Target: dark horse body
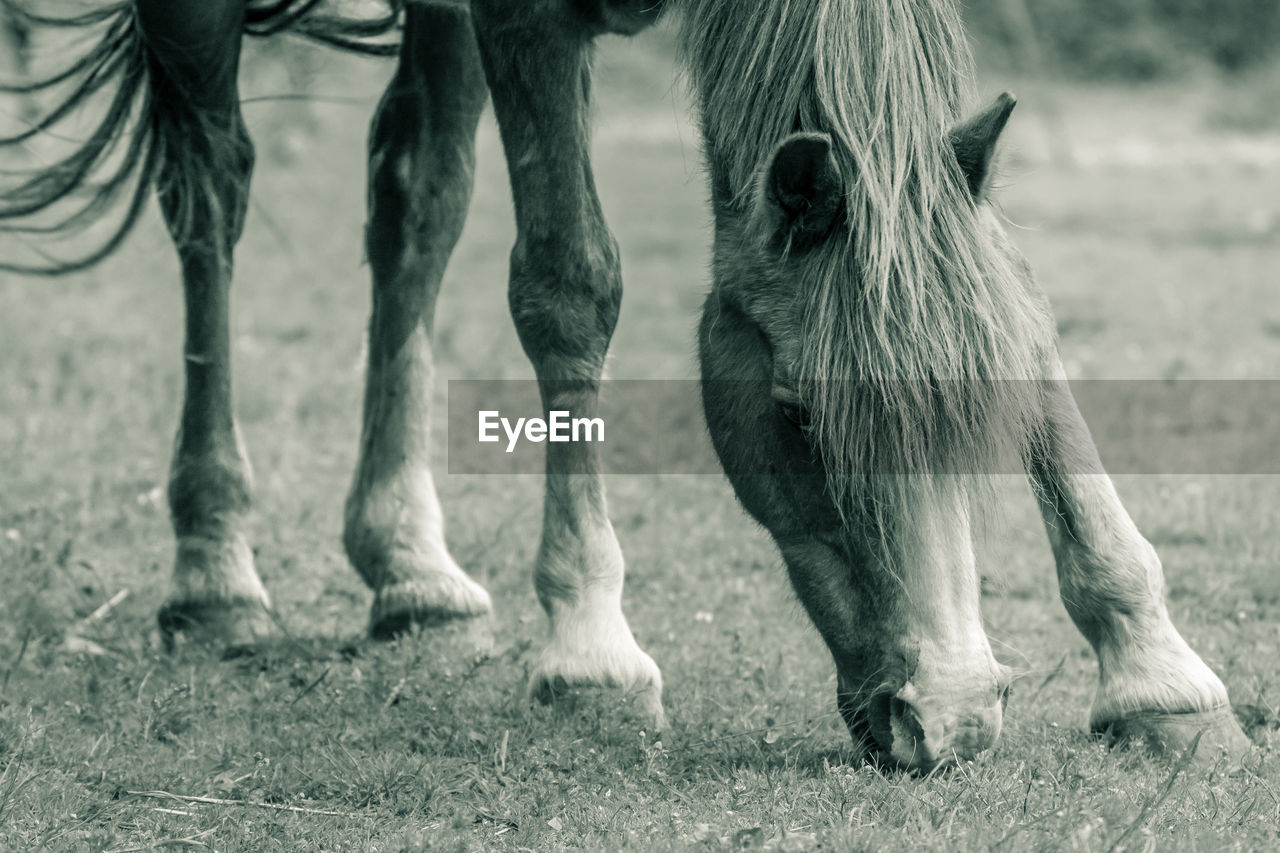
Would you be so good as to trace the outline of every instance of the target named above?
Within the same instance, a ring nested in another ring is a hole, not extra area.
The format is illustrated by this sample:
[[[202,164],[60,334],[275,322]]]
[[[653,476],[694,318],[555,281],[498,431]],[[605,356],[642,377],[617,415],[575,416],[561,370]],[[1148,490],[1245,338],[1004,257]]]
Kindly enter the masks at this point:
[[[981,628],[969,514],[981,491],[948,471],[979,471],[1008,446],[1026,458],[1057,561],[1064,603],[1099,655],[1101,678],[1091,725],[1177,747],[1205,729],[1210,743],[1238,752],[1246,748],[1222,684],[1176,632],[1163,605],[1160,561],[1122,508],[1066,387],[1062,378],[1047,308],[986,200],[989,161],[1012,99],[960,122],[968,57],[953,0],[669,0],[682,18],[686,61],[700,102],[716,223],[715,280],[699,335],[708,426],[742,503],[775,537],[799,597],[834,654],[841,709],[855,737],[906,766],[925,767],[986,749],[998,737],[1007,682]],[[374,293],[360,458],[346,508],[344,542],[352,564],[374,592],[370,632],[385,636],[413,624],[488,614],[490,598],[449,556],[426,450],[434,301],[470,201],[475,124],[490,95],[500,123],[519,231],[511,257],[509,303],[521,341],[543,388],[543,406],[590,418],[623,291],[617,253],[592,184],[587,127],[592,41],[603,32],[637,33],[665,11],[661,0],[430,0],[406,5],[397,67],[370,132],[367,246]],[[97,133],[67,159],[4,191],[0,224],[40,231],[26,219],[69,202],[91,174],[109,172],[86,202],[54,227],[74,230],[119,197],[126,211],[120,227],[101,249],[45,272],[70,271],[94,262],[119,244],[153,185],[180,256],[187,303],[186,392],[168,491],[177,546],[173,588],[158,617],[165,635],[250,643],[271,631],[268,596],[255,571],[243,524],[250,505],[250,473],[232,413],[228,304],[233,250],[242,226],[254,153],[239,110],[236,81],[241,34],[293,28],[345,48],[389,26],[323,17],[305,0],[133,0],[64,21],[28,16],[34,24],[108,27],[100,47],[61,77],[76,84],[66,106],[32,129],[38,132],[113,81],[116,98]],[[531,691],[540,697],[574,684],[634,689],[645,712],[662,725],[661,674],[635,641],[621,610],[623,559],[610,524],[594,445],[548,444],[544,529],[533,578],[552,631],[532,670]],[[105,154],[135,112],[139,124],[120,159]]]

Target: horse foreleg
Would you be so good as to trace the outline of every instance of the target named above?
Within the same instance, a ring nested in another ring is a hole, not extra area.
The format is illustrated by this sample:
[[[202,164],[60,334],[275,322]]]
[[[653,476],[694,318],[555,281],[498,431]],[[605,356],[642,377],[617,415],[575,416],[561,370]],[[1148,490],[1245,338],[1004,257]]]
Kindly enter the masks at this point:
[[[1099,662],[1100,680],[1091,713],[1090,729],[1123,740],[1145,740],[1162,750],[1186,748],[1200,731],[1206,731],[1198,753],[1207,757],[1224,748],[1238,759],[1250,745],[1232,714],[1226,689],[1220,679],[1194,652],[1172,624],[1163,599],[1164,580],[1160,559],[1122,506],[1112,482],[1103,469],[1091,437],[1064,380],[1045,384],[1046,431],[1043,444],[1033,456],[1029,471],[1056,560],[1061,596],[1071,618],[1093,647]]]
[[[369,626],[373,636],[387,636],[415,624],[485,614],[491,607],[488,594],[459,568],[445,548],[442,514],[429,467],[428,427],[432,372],[431,338],[434,307],[446,264],[463,227],[473,183],[475,129],[486,98],[486,86],[466,6],[409,5],[398,68],[382,100],[371,128],[366,248],[373,276],[373,309],[369,329],[367,380],[360,459],[346,507],[344,541],[351,562],[375,594]]]
[[[606,353],[618,315],[622,288],[617,247],[605,223],[591,175],[587,125],[592,37],[608,25],[609,15],[577,0],[474,0],[475,25],[505,149],[514,196],[518,234],[510,259],[509,303],[522,345],[538,376],[544,410],[570,410],[575,417],[594,417]],[[643,712],[652,724],[663,725],[660,672],[652,660],[637,644],[622,612],[623,558],[608,516],[598,456],[592,443],[547,444],[543,531],[534,572],[535,588],[550,621],[550,640],[534,664],[529,691],[544,701],[566,687],[585,685],[617,687],[635,692]],[[624,12],[634,4],[610,3],[605,11]]]
[[[271,632],[268,595],[258,577],[243,526],[251,503],[250,469],[233,416],[229,320],[232,253],[243,226],[254,152],[239,110],[235,78],[243,10],[241,3],[200,4],[200,16],[193,5],[140,0],[137,13],[152,50],[152,80],[157,141],[164,153],[157,177],[159,203],[180,257],[186,307],[184,358],[186,387],[169,482],[169,500],[177,547],[172,590],[158,617],[166,644],[179,632],[231,644],[255,642]]]

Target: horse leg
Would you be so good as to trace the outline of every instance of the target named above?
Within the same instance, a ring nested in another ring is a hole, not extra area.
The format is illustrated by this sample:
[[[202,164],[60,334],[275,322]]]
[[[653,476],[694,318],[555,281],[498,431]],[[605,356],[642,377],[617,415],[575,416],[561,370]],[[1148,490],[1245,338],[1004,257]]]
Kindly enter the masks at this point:
[[[345,511],[344,543],[352,564],[375,593],[370,622],[372,636],[391,636],[413,624],[486,614],[491,608],[489,595],[457,566],[445,547],[442,515],[429,467],[428,424],[432,374],[431,335],[434,307],[447,261],[463,227],[473,183],[475,131],[487,90],[466,5],[409,5],[398,68],[381,102],[371,128],[369,212],[366,243],[373,280],[373,307],[369,330],[367,379],[360,457]]]
[[[1029,470],[1056,561],[1062,600],[1075,624],[1093,646],[1100,665],[1100,681],[1091,712],[1090,729],[1123,740],[1145,740],[1162,751],[1187,747],[1200,730],[1206,731],[1198,753],[1204,757],[1225,749],[1238,759],[1250,745],[1232,714],[1226,689],[1218,677],[1189,646],[1171,622],[1163,598],[1163,574],[1159,558],[1125,510],[1098,457],[1093,441],[1064,379],[1045,384],[1046,431],[1041,451],[1034,456]]]
[[[0,83],[26,83],[30,72],[31,44],[31,32],[26,22],[20,16],[0,4]],[[32,95],[24,95],[19,97],[17,117],[25,124],[34,120],[37,106]]]
[[[23,81],[29,71],[30,51],[30,29],[26,21],[5,6],[0,6],[0,45],[3,49],[3,59],[6,64],[6,72],[16,72],[10,81]]]
[[[576,0],[473,0],[475,26],[502,135],[513,190],[518,234],[510,259],[509,302],[519,337],[538,377],[544,410],[570,410],[575,417],[593,417],[607,349],[617,320],[622,288],[617,248],[603,218],[590,169],[588,121],[591,39],[607,25],[607,16]],[[661,679],[657,666],[637,644],[622,612],[623,557],[608,517],[598,455],[592,443],[547,443],[543,531],[534,571],[535,589],[550,621],[550,639],[532,667],[530,694],[545,701],[566,687],[581,685],[618,687],[635,692],[647,721],[662,726]],[[612,11],[623,12],[635,4],[621,3]]]
[[[168,645],[179,631],[207,640],[235,644],[255,642],[270,633],[269,598],[256,572],[243,527],[251,502],[250,470],[233,415],[228,311],[233,249],[243,227],[254,153],[239,110],[236,72],[244,11],[240,0],[217,3],[175,3],[170,0],[138,0],[137,15],[149,46],[157,142],[165,151],[157,180],[159,202],[180,257],[186,307],[184,358],[186,386],[169,483],[169,501],[177,545],[172,591],[159,613],[159,626]]]

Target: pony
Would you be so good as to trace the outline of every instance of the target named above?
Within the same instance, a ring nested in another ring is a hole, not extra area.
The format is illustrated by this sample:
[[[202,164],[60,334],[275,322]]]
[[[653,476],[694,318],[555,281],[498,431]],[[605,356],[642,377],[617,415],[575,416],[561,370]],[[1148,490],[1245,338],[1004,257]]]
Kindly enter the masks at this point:
[[[103,243],[70,260],[2,268],[23,273],[63,274],[97,262],[123,241],[153,187],[179,256],[186,302],[185,392],[167,493],[177,545],[171,589],[157,617],[166,640],[251,644],[271,634],[270,604],[243,531],[252,500],[249,469],[232,410],[227,304],[254,158],[235,92],[241,37],[292,30],[344,49],[396,53],[398,66],[377,108],[369,135],[367,252],[373,288],[362,434],[342,535],[351,564],[374,593],[368,629],[373,636],[491,613],[491,597],[450,557],[427,455],[433,313],[445,266],[461,230],[472,189],[476,122],[490,100],[500,125],[519,232],[510,257],[509,303],[520,341],[536,372],[544,408],[592,418],[622,294],[618,252],[596,196],[589,153],[590,57],[599,35],[637,33],[671,12],[699,110],[715,225],[712,280],[698,335],[706,427],[741,504],[774,538],[797,596],[831,651],[837,673],[837,704],[856,743],[905,769],[926,769],[987,750],[999,737],[1010,677],[994,657],[981,623],[971,515],[984,498],[981,474],[1012,451],[1030,476],[1056,560],[1062,600],[1100,661],[1091,729],[1172,749],[1198,744],[1240,754],[1249,748],[1220,680],[1175,630],[1163,601],[1161,563],[1119,501],[1066,384],[1048,306],[991,203],[992,158],[1015,101],[1007,95],[969,116],[971,61],[956,0],[413,0],[370,22],[325,13],[314,0],[127,0],[67,18],[18,13],[30,26],[103,27],[98,44],[55,76],[8,91],[71,86],[62,103],[7,145],[41,134],[102,90],[115,89],[98,128],[68,156],[3,189],[0,223],[9,233],[68,233],[122,208]],[[550,631],[530,670],[529,695],[546,701],[567,688],[598,687],[628,690],[649,726],[665,725],[660,669],[633,637],[621,605],[625,562],[610,521],[597,446],[574,442],[547,444],[543,528],[532,576]]]

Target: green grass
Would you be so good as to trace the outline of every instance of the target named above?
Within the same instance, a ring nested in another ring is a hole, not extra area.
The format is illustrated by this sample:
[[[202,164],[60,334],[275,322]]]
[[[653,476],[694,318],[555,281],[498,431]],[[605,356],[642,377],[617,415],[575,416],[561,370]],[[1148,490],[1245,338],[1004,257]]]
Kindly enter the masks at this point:
[[[923,779],[857,765],[835,709],[832,662],[791,595],[770,540],[745,518],[721,477],[611,477],[610,508],[629,563],[625,606],[640,641],[663,667],[671,726],[658,740],[632,723],[619,696],[574,696],[549,709],[522,700],[527,655],[546,629],[528,577],[538,537],[540,485],[535,478],[437,476],[455,556],[494,593],[493,648],[484,656],[460,629],[375,644],[362,637],[370,597],[343,559],[339,539],[341,507],[356,449],[368,283],[360,258],[363,126],[386,68],[323,58],[317,90],[362,97],[366,106],[314,105],[314,136],[289,129],[293,117],[265,103],[249,106],[263,151],[249,231],[239,251],[234,322],[239,415],[257,475],[252,540],[288,638],[257,656],[225,660],[198,647],[162,652],[153,621],[167,583],[172,545],[162,493],[180,397],[181,300],[174,257],[154,215],[119,256],[89,275],[57,282],[0,279],[0,567],[0,849],[25,850],[217,849],[222,850],[681,848],[761,845],[774,849],[1268,849],[1280,844],[1280,680],[1279,481],[1264,477],[1121,477],[1118,485],[1133,515],[1164,556],[1173,619],[1223,678],[1260,752],[1246,773],[1230,776],[1104,747],[1084,732],[1097,666],[1057,600],[1052,560],[1025,484],[1003,481],[981,556],[988,627],[998,657],[1019,672],[1000,745],[975,762]],[[1076,377],[1276,378],[1280,361],[1280,235],[1250,227],[1280,199],[1280,173],[1231,164],[1077,167],[1040,163],[1035,156],[1039,96],[1053,94],[1079,147],[1132,133],[1218,145],[1196,116],[1205,92],[1022,88],[1005,207],[1058,312],[1068,370]],[[622,246],[628,289],[610,371],[615,378],[692,377],[692,329],[705,284],[709,237],[694,125],[670,99],[671,66],[647,43],[608,42],[602,52],[597,164],[605,205]],[[506,312],[505,257],[514,233],[499,145],[489,118],[480,137],[481,174],[469,225],[448,276],[438,315],[441,393],[446,379],[530,377]],[[286,88],[268,65],[247,94]],[[99,620],[82,621],[122,589],[129,595]],[[68,634],[96,642],[99,654],[67,647]]]

